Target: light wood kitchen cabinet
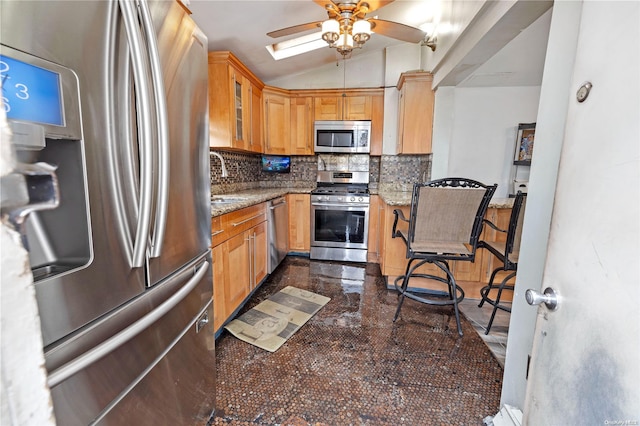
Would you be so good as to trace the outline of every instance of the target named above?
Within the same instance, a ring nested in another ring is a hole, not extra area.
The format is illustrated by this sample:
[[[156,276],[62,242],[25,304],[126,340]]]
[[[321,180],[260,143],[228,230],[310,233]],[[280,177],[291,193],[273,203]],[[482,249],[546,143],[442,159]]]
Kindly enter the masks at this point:
[[[238,309],[268,274],[268,245],[266,219],[266,203],[261,203],[220,216],[212,218],[212,250],[213,266],[214,328],[217,332],[220,328]]]
[[[210,147],[257,152],[261,145],[261,132],[255,133],[254,128],[262,129],[260,110],[254,111],[255,96],[260,96],[264,84],[229,51],[208,52],[209,107],[209,123]]]
[[[433,77],[430,73],[422,72],[410,72],[401,74],[397,87],[399,91],[398,125],[397,146],[395,151],[399,154],[427,154],[432,152],[432,138],[434,95],[431,85]]]
[[[372,105],[371,132],[370,155],[378,156],[382,155],[383,137],[384,109],[384,97],[382,93],[378,95],[371,95]]]
[[[213,318],[214,330],[218,330],[227,318],[226,307],[225,287],[223,252],[223,245],[221,244],[212,247],[213,277],[213,305],[214,303]]]
[[[264,133],[265,137],[264,144],[264,152],[268,154],[282,155],[286,155],[290,154],[290,124],[291,112],[289,96],[285,92],[278,89],[268,87],[263,90],[264,108]]]
[[[248,131],[246,148],[251,152],[260,153],[264,153],[263,140],[263,115],[262,90],[258,86],[251,84],[249,88],[249,97],[250,101],[249,110]]]
[[[251,280],[250,243],[247,230],[231,238],[223,243],[223,266],[224,272],[226,311],[232,313],[236,310],[249,294],[251,290]]]
[[[364,95],[362,96],[353,96],[345,95],[343,98],[343,120],[372,120],[372,97]]]
[[[287,197],[289,212],[289,250],[295,252],[301,252],[306,253],[310,252],[310,194],[289,194]]]
[[[368,95],[351,95],[346,89],[343,93],[324,96],[319,96],[314,98],[314,116],[315,120],[372,120],[372,97]]]
[[[335,95],[329,95],[331,96],[314,97],[314,120],[342,120],[342,97]]]
[[[380,245],[379,242],[381,236],[380,231],[380,214],[379,207],[380,199],[378,195],[370,195],[369,212],[369,219],[367,253],[367,262],[377,263],[379,262],[378,257]]]
[[[250,286],[252,291],[257,287],[268,274],[268,242],[267,223],[263,222],[248,231],[250,244],[251,280]]]
[[[314,150],[313,145],[314,141],[313,132],[313,97],[293,97],[290,99],[291,111],[291,115],[290,120],[291,124],[290,131],[290,154],[295,155],[314,155]]]

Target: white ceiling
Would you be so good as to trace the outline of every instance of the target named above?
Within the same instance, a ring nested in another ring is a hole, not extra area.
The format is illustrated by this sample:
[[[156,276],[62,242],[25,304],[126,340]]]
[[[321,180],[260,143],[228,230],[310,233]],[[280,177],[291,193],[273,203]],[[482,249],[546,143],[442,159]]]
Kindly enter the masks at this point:
[[[275,39],[265,35],[270,31],[305,23],[324,20],[327,16],[323,8],[310,0],[275,1],[271,0],[253,1],[238,0],[234,1],[202,0],[191,0],[188,6],[192,12],[192,17],[209,38],[208,50],[230,50],[262,80],[266,82],[291,75],[299,74],[336,61],[340,57],[334,49],[327,47],[293,57],[275,61],[266,49],[266,45],[292,38],[306,33]],[[547,13],[518,36],[471,75],[458,85],[466,87],[540,85],[551,13]],[[430,19],[428,7],[436,0],[411,1],[407,0],[398,0],[367,15],[416,27]],[[390,46],[404,43],[375,33],[361,50],[355,49],[353,56],[369,53],[375,50],[382,50]]]

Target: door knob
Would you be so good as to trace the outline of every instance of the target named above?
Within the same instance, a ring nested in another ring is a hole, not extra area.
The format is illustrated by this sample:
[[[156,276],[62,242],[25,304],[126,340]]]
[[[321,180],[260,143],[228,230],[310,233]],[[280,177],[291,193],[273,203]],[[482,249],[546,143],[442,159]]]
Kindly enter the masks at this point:
[[[539,304],[544,303],[549,310],[554,311],[558,309],[558,296],[554,289],[550,287],[547,287],[542,294],[536,290],[530,289],[526,290],[525,295],[526,300],[529,305],[534,306]]]

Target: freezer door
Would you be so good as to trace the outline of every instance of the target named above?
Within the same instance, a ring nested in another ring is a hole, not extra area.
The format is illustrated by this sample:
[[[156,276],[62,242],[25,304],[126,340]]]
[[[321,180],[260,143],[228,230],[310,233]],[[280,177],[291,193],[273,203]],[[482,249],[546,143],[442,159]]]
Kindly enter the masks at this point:
[[[215,359],[214,349],[215,341],[212,325],[212,285],[211,258],[209,253],[206,257],[178,272],[174,277],[151,288],[141,297],[114,312],[64,343],[44,353],[57,424],[69,425],[106,424],[113,425],[136,424],[204,424],[214,409]]]
[[[71,177],[61,190],[60,206],[64,209],[76,197],[85,197],[88,201],[87,217],[79,218],[72,215],[41,215],[32,222],[42,229],[43,241],[55,236],[48,229],[76,228],[74,232],[88,225],[90,248],[87,256],[77,261],[81,266],[53,276],[36,277],[35,285],[45,347],[50,345],[144,292],[146,284],[144,267],[132,268],[132,242],[136,227],[138,174],[135,135],[135,110],[128,58],[128,48],[117,2],[93,2],[3,1],[0,27],[2,44],[65,67],[76,74],[82,132],[81,139],[76,141],[47,138],[47,149],[55,150],[64,145],[78,145],[74,152],[80,163],[68,166],[51,155],[49,161],[56,161],[61,173],[68,173]],[[64,221],[64,226],[39,222],[57,217]],[[70,96],[70,92],[63,92],[63,97]],[[51,250],[44,244],[44,253]],[[125,151],[130,158],[120,156]]]
[[[143,293],[149,286],[161,282],[190,261],[207,252],[210,236],[206,39],[176,1],[149,1],[150,14],[157,35],[168,116],[168,169],[163,171],[156,166],[162,151],[155,143],[160,121],[153,106],[148,114],[143,114],[145,93],[140,82],[153,81],[150,66],[136,67],[132,55],[130,27],[126,27],[119,1],[97,2],[4,1],[2,7],[0,31],[2,44],[69,69],[77,76],[82,134],[80,140],[71,142],[78,146],[76,156],[83,162],[74,168],[70,186],[61,187],[61,207],[67,206],[71,198],[83,195],[88,202],[83,224],[77,217],[56,212],[47,216],[63,218],[64,225],[38,224],[48,217],[35,217],[43,242],[54,234],[46,231],[70,228],[77,233],[84,223],[90,248],[74,258],[70,269],[62,273],[35,279],[45,348],[50,347]],[[159,257],[149,259],[146,254],[155,255],[153,248],[159,238],[163,244]],[[63,141],[48,137],[47,145],[62,145]],[[166,202],[150,202],[143,208],[143,200],[160,200],[164,195]],[[147,223],[149,234],[140,233],[141,223]],[[66,166],[60,163],[60,175],[68,174]],[[164,176],[169,183],[166,193],[161,184]],[[43,245],[42,254],[52,252],[51,246]],[[154,146],[144,145],[143,140],[154,140]],[[143,253],[142,261],[136,261],[135,253]],[[146,93],[151,100],[151,88]],[[148,222],[139,218],[149,216]]]
[[[156,283],[189,261],[207,251],[210,245],[210,199],[208,127],[208,107],[207,40],[194,23],[182,10],[178,2],[150,1],[149,6],[156,32],[167,102],[169,142],[169,178],[168,199],[163,247],[159,257],[149,260],[150,286]]]

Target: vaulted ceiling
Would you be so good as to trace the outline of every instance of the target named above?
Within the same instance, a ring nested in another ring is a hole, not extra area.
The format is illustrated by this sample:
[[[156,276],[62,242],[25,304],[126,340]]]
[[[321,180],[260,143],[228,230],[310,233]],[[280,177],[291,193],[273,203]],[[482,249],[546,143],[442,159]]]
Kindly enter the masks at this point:
[[[266,49],[266,45],[314,32],[314,30],[303,33],[276,39],[267,36],[268,32],[291,26],[327,19],[327,12],[312,0],[275,1],[219,1],[191,0],[188,7],[192,12],[192,17],[209,38],[209,50],[230,50],[263,81],[267,82],[302,73],[334,62],[342,57],[334,49],[326,47],[296,56],[276,61]],[[524,31],[459,85],[467,87],[517,85],[540,85],[550,19],[550,13],[547,18],[538,20],[531,28]],[[430,21],[439,0],[425,0],[419,1],[397,0],[367,15],[416,27]],[[361,49],[354,49],[353,56],[369,54],[404,42],[374,33]]]

